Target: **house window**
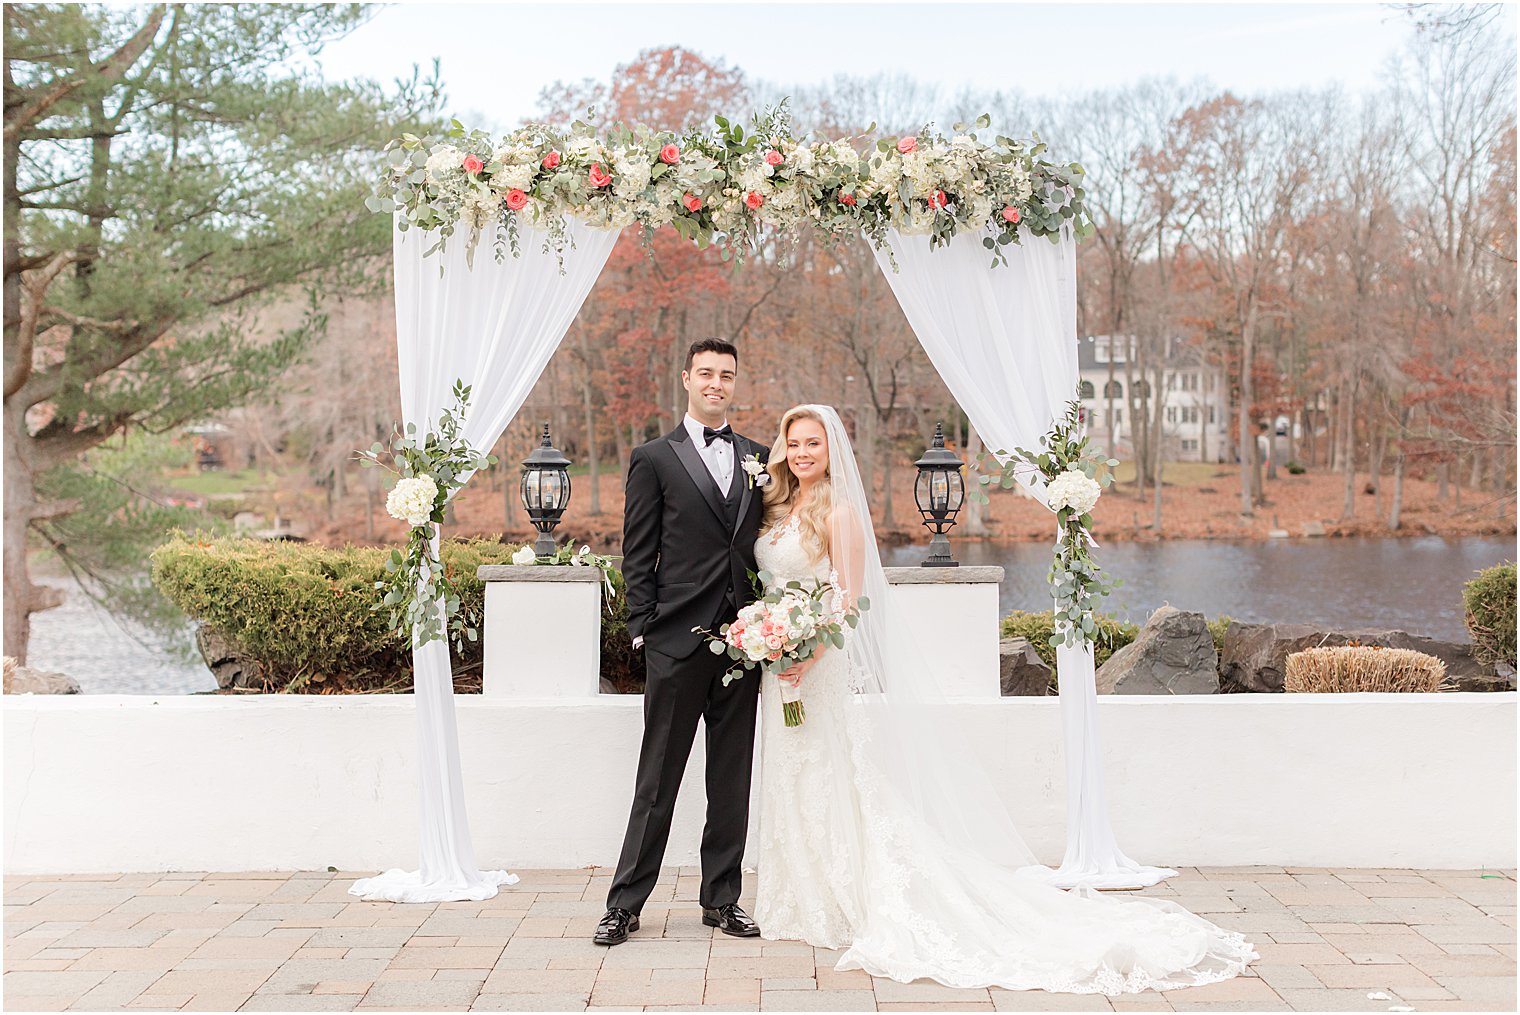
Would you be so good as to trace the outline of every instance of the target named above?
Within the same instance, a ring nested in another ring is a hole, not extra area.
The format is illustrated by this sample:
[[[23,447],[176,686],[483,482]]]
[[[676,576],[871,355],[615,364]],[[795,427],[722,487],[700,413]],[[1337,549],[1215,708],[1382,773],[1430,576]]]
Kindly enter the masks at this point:
[[[1208,407],[1208,423],[1213,426],[1216,422],[1216,408],[1213,404]]]
[[[1122,383],[1114,380],[1105,383],[1105,399],[1123,399],[1123,388]]]
[[[1095,396],[1095,386],[1090,380],[1081,380],[1079,390],[1080,398],[1085,399],[1093,399]]]
[[[1181,375],[1182,385],[1182,390],[1187,391],[1197,391],[1199,384],[1199,375],[1193,372],[1189,372]]]
[[[1197,423],[1199,419],[1199,409],[1195,406],[1187,406],[1182,408],[1182,422],[1187,423]]]
[[[1197,439],[1185,438],[1181,442],[1181,449],[1185,452],[1197,452],[1199,447],[1199,443]]]
[[[1141,379],[1135,383],[1135,392],[1138,398],[1145,400],[1150,397],[1150,387],[1147,380]]]
[[[1167,423],[1177,423],[1177,406],[1167,406],[1165,414]]]

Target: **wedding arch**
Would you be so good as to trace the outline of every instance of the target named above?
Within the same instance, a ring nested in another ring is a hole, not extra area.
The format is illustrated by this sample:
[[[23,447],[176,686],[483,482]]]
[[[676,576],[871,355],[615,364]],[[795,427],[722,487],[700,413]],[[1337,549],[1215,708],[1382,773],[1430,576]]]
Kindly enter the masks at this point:
[[[749,130],[724,118],[682,135],[617,124],[601,132],[579,121],[567,133],[533,124],[498,139],[455,123],[444,139],[405,135],[390,144],[370,210],[393,214],[397,341],[404,426],[420,436],[443,431],[472,448],[490,448],[520,408],[586,299],[624,227],[674,228],[685,238],[740,260],[770,238],[807,228],[834,240],[867,238],[915,336],[990,449],[1033,448],[1065,413],[1077,385],[1075,243],[1093,230],[1083,210],[1082,168],[1048,161],[1043,142],[980,138],[986,116],[946,137],[928,126],[914,135],[810,141],[793,138],[783,107],[755,119]],[[357,883],[350,891],[365,898],[410,902],[487,899],[515,876],[479,869],[474,856],[462,790],[448,639],[433,627],[412,639],[419,736],[420,869],[392,870]],[[1092,646],[1079,621],[1056,651],[1067,777],[1067,849],[1060,869],[1035,869],[1057,886],[1128,887],[1154,883],[1176,872],[1137,864],[1120,850],[1112,832],[1103,791]],[[413,528],[415,544],[436,554],[438,535],[428,493]],[[1029,470],[1018,477],[1038,500],[1051,507],[1044,476]],[[469,477],[469,459],[437,495],[439,505]],[[1091,541],[1082,525],[1063,527],[1057,543]],[[457,383],[471,386],[472,407],[459,418]]]

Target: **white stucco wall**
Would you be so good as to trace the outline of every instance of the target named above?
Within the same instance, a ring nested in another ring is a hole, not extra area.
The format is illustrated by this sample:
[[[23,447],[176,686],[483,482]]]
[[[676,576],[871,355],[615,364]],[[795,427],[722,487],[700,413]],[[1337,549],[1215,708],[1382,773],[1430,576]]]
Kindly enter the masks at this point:
[[[411,867],[416,859],[415,716],[410,696],[288,697],[81,696],[4,698],[5,868],[17,873]],[[1515,865],[1516,819],[1515,693],[1500,694],[1103,697],[1099,705],[1114,826],[1127,853],[1149,864],[1466,867]],[[457,699],[466,794],[477,853],[487,866],[563,867],[615,863],[631,794],[642,718],[640,697],[522,700],[470,696]],[[961,703],[966,738],[981,763],[993,768],[1032,848],[1044,862],[1059,862],[1065,831],[1058,700],[1022,698]],[[668,862],[695,863],[703,800],[700,733],[678,809]]]

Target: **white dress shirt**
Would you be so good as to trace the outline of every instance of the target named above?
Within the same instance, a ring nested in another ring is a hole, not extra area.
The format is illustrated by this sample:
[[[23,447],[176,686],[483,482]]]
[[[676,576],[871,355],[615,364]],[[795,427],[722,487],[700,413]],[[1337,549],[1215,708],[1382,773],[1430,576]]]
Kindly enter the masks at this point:
[[[684,419],[684,425],[699,454],[718,487],[720,493],[727,495],[734,475],[735,467],[735,449],[732,442],[723,440],[715,440],[710,444],[705,444],[703,424],[688,413]],[[720,429],[724,425],[728,425],[726,421],[715,429]]]

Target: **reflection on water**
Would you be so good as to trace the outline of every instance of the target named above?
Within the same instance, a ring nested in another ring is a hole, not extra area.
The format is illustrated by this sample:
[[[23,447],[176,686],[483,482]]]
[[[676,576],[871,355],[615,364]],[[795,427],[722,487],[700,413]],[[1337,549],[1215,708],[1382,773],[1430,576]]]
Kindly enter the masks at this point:
[[[1299,622],[1348,629],[1396,629],[1449,641],[1466,642],[1460,587],[1479,569],[1516,558],[1516,541],[1511,537],[1422,538],[1324,538],[1257,541],[1173,540],[1152,543],[1106,542],[1095,553],[1101,567],[1125,583],[1108,599],[1104,611],[1140,624],[1162,603],[1214,617],[1224,615],[1251,622]],[[954,556],[964,564],[1000,565],[1006,569],[1000,597],[1002,610],[1043,610],[1051,607],[1045,583],[1051,556],[1051,546],[1031,543],[954,542]],[[919,546],[884,550],[884,564],[916,566],[926,554]]]
[[[1393,628],[1450,641],[1468,641],[1462,619],[1461,586],[1479,569],[1516,558],[1515,540],[1497,537],[1422,537],[1399,539],[1301,539],[1262,541],[1177,540],[1154,543],[1117,542],[1100,546],[1097,556],[1102,566],[1125,583],[1108,602],[1106,611],[1139,624],[1162,603],[1212,616],[1227,615],[1246,621],[1302,622],[1348,629]],[[39,576],[34,580],[66,590],[64,605],[32,617],[31,665],[75,676],[85,693],[177,694],[214,689],[215,681],[202,664],[141,645],[64,578]],[[1038,543],[954,542],[955,557],[966,564],[995,564],[1006,568],[1000,596],[1002,609],[1049,609],[1046,580],[1051,548]],[[925,557],[922,546],[883,549],[887,566],[915,566]],[[184,644],[192,644],[188,624]]]
[[[215,679],[196,655],[177,658],[149,642],[146,646],[133,638],[113,617],[87,597],[71,579],[55,576],[35,576],[33,581],[64,590],[64,604],[32,616],[28,665],[38,669],[63,672],[75,678],[85,694],[178,694],[216,689]],[[187,622],[184,637],[187,651],[193,651],[193,635]]]

